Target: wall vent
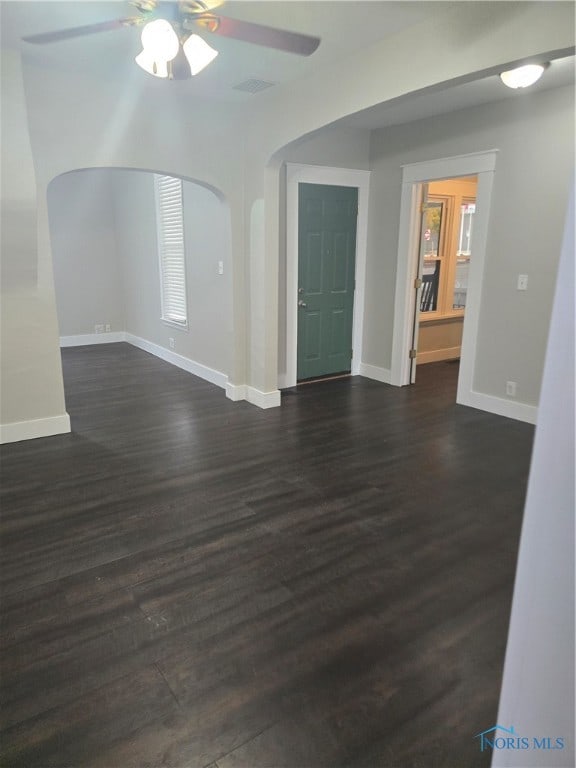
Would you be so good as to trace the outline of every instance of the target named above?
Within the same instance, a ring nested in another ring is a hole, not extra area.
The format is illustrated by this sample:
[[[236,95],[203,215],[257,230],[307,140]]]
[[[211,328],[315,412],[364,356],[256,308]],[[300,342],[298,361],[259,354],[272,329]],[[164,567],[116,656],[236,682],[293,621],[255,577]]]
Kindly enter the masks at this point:
[[[270,82],[255,78],[252,78],[233,86],[233,89],[254,94],[255,93],[259,92],[275,85],[275,83]]]

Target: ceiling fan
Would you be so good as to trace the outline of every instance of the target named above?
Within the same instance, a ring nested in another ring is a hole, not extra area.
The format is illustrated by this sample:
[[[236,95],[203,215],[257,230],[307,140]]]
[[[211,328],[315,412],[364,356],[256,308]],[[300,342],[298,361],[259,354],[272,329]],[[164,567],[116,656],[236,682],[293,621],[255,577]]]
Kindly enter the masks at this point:
[[[24,42],[35,44],[49,44],[69,39],[127,27],[143,27],[142,33],[143,51],[136,59],[137,63],[150,74],[171,79],[187,79],[205,67],[218,53],[194,32],[200,30],[222,36],[303,56],[310,56],[319,46],[321,38],[239,20],[213,13],[226,0],[181,0],[177,2],[160,2],[156,0],[131,0],[130,4],[137,10],[137,15],[66,29],[32,35],[22,38]]]

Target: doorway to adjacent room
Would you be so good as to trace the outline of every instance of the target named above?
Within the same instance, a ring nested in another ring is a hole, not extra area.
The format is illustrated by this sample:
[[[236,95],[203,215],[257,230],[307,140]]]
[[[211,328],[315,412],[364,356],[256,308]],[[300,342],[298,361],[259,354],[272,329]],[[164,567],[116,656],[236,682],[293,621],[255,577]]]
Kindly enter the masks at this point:
[[[477,175],[466,177],[430,181],[421,185],[421,210],[419,248],[415,287],[419,294],[415,303],[413,338],[410,378],[412,384],[416,379],[416,365],[444,361],[458,361],[460,358],[472,248],[477,190]]]

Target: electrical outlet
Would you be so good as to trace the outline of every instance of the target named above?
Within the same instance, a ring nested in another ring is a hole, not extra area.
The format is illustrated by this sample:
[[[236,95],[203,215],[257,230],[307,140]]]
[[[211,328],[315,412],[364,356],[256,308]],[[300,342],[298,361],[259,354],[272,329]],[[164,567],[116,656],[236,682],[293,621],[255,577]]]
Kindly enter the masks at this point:
[[[218,273],[219,275],[223,275],[224,273],[224,265],[223,261],[218,261]]]
[[[104,331],[104,325],[102,324],[95,324],[94,326],[94,330],[96,334],[103,333]]]
[[[105,326],[105,331],[108,332],[106,333],[111,332],[111,324],[109,323],[108,322]]]
[[[516,389],[517,385],[516,382],[512,381],[507,381],[506,384],[506,395],[510,397],[515,397],[516,395]]]
[[[518,277],[517,286],[517,290],[521,291],[525,291],[527,290],[528,280],[528,275],[522,274],[521,273]]]
[[[175,342],[174,338],[169,338],[168,340],[170,349],[174,349],[175,347]]]

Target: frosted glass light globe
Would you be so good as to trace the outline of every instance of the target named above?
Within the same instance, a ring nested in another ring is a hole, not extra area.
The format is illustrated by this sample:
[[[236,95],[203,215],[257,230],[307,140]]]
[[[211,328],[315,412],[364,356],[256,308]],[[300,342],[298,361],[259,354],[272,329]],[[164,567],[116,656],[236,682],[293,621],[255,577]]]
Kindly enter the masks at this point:
[[[142,31],[141,38],[143,47],[147,55],[154,60],[167,62],[173,60],[179,52],[179,42],[178,37],[169,22],[163,19],[158,19],[145,25]]]
[[[135,62],[144,70],[150,74],[160,78],[168,78],[168,71],[167,62],[160,60],[156,61],[150,56],[146,50],[143,50],[139,55],[135,57]]]
[[[193,34],[184,42],[183,49],[186,57],[190,66],[191,74],[195,75],[203,69],[218,55],[218,51],[214,49],[198,35]]]
[[[541,77],[545,67],[541,65],[531,64],[501,73],[500,77],[503,83],[507,86],[514,89],[527,87],[535,83]]]

